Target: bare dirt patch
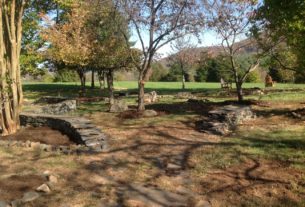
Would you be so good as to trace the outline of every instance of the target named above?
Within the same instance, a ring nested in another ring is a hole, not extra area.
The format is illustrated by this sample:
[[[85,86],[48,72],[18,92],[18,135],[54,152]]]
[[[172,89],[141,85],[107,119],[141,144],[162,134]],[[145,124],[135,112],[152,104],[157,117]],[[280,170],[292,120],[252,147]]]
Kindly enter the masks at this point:
[[[0,179],[0,200],[9,201],[11,201],[17,199],[21,199],[24,193],[30,191],[36,191],[34,190],[46,181],[46,180],[43,176],[33,175],[13,175],[11,176],[6,178]]]
[[[274,206],[278,205],[291,206],[297,206],[297,203],[302,202],[305,195],[304,193],[296,193],[298,185],[304,185],[305,183],[300,183],[301,172],[284,166],[283,164],[272,161],[250,159],[239,165],[234,166],[224,170],[210,171],[205,178],[200,180],[200,187],[197,189],[198,193],[203,194],[208,197],[212,204],[212,206],[234,206],[238,204],[238,206],[252,206],[256,203],[262,206]]]
[[[2,139],[7,140],[11,140],[22,141],[27,142],[25,141],[38,142],[50,145],[67,145],[74,144],[74,142],[70,141],[69,137],[56,130],[54,130],[48,127],[36,127],[38,128],[32,127],[25,127],[27,128],[23,128],[13,135],[3,137]]]

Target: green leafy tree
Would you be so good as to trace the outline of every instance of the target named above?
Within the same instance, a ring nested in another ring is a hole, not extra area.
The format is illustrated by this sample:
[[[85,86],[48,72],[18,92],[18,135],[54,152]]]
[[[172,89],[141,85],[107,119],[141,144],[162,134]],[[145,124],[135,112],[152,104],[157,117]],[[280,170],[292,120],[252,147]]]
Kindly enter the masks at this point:
[[[228,59],[220,55],[215,57],[210,56],[208,53],[202,53],[201,56],[196,73],[195,79],[200,82],[204,81],[209,82],[219,82],[221,78],[228,82],[232,82],[233,78],[232,74],[230,70],[230,63]]]
[[[292,0],[290,1],[286,0],[282,1],[274,0],[265,0],[261,6],[258,10],[258,14],[257,16],[260,21],[256,28],[256,32],[260,38],[262,42],[262,48],[269,47],[273,47],[272,54],[273,59],[277,61],[281,69],[289,70],[297,73],[300,78],[302,75],[305,81],[305,61],[303,53],[305,49],[305,41],[304,37],[305,33],[305,0]],[[287,51],[295,56],[296,59],[289,59],[283,58],[283,51]]]
[[[168,69],[167,69],[160,63],[156,62],[152,64],[152,74],[150,76],[150,81],[152,81],[157,82],[162,80],[168,73]]]

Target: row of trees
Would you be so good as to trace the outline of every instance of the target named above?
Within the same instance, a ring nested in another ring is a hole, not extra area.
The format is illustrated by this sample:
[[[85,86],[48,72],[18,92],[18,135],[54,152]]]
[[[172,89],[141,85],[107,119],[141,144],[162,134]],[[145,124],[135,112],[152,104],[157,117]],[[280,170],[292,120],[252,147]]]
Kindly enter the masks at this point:
[[[191,61],[184,64],[174,58],[173,59],[174,61],[169,63],[167,68],[161,63],[155,63],[153,66],[153,72],[150,81],[173,82],[182,82],[182,89],[186,88],[184,82],[220,82],[221,78],[228,82],[234,82],[234,77],[230,69],[231,67],[229,59],[221,55],[214,56],[210,55],[206,52],[202,52],[199,59],[196,58],[196,62]],[[260,82],[264,80],[263,76],[266,72],[265,64],[266,60],[263,61],[265,62],[261,65],[260,70],[254,71],[247,75],[246,82]],[[237,58],[241,65],[241,72],[246,71],[247,64],[251,54],[242,54]],[[283,79],[286,73],[282,73],[282,71],[273,70],[272,76],[277,77],[276,81],[281,82],[287,82],[291,81],[291,76],[286,79]]]
[[[230,66],[229,70],[235,82],[239,101],[243,100],[242,86],[248,75],[258,68],[263,58],[267,55],[272,56],[273,60],[290,70],[302,73],[300,66],[305,64],[301,54],[305,43],[303,38],[304,28],[304,1],[300,0],[287,1],[265,0],[261,6],[255,0],[200,0],[86,0],[48,0],[44,1],[26,0],[0,0],[0,88],[1,114],[0,118],[2,134],[14,133],[18,129],[19,121],[19,113],[21,109],[22,101],[21,73],[20,60],[29,65],[37,64],[38,59],[21,59],[21,51],[29,57],[34,53],[30,51],[44,51],[49,61],[58,66],[63,66],[77,72],[84,87],[85,81],[84,71],[90,70],[97,73],[102,77],[105,73],[112,91],[113,71],[123,68],[135,67],[138,71],[138,110],[144,110],[144,86],[151,73],[152,64],[158,50],[162,47],[172,42],[189,35],[195,35],[207,29],[214,30],[222,40],[222,54],[229,62]],[[38,37],[34,25],[26,26],[27,20],[32,18],[37,21],[42,16],[46,19],[43,28],[42,36]],[[281,58],[281,52],[280,47],[289,46],[294,65],[287,65]],[[239,51],[253,48],[252,55],[243,62],[239,61]],[[56,16],[55,21],[47,20],[46,15],[35,16],[31,12],[40,10]],[[140,50],[133,49],[130,39],[131,34],[136,36],[141,46]],[[180,60],[183,80],[187,78]],[[26,45],[26,35],[36,37],[29,41]],[[22,40],[22,26],[26,29]],[[181,61],[186,59],[189,57],[182,57]],[[240,41],[246,38],[250,41]],[[31,66],[24,69],[29,70]]]

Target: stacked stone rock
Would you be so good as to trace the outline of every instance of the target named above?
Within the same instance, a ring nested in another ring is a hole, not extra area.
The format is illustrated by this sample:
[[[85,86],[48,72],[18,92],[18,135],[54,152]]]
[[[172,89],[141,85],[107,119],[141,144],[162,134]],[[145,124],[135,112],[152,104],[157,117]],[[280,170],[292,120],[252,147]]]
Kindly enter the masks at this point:
[[[203,132],[215,134],[220,135],[225,135],[229,133],[233,130],[240,124],[245,121],[255,118],[255,114],[252,112],[251,107],[247,106],[232,105],[228,105],[220,108],[216,110],[211,111],[208,113],[208,117],[206,120],[202,121],[201,127],[201,131]]]
[[[70,117],[50,115],[25,114],[24,114],[20,115],[21,126],[32,126],[36,127],[47,126],[51,128],[59,131],[68,136],[75,143],[80,145],[84,145],[90,149],[90,150],[99,152],[104,150],[106,147],[106,143],[107,135],[105,134],[93,124],[92,124],[90,120],[80,117]]]

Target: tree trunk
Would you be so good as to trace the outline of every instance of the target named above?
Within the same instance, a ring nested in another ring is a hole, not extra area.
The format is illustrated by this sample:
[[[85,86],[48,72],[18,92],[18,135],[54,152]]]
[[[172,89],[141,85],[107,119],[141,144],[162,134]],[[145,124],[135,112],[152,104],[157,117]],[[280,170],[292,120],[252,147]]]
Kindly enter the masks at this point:
[[[138,88],[138,111],[144,111],[145,109],[144,97],[145,93],[144,87],[145,85],[145,81],[143,79],[141,73],[139,77]]]
[[[236,84],[236,89],[238,98],[238,102],[243,102],[243,96],[242,83],[238,82]]]
[[[17,5],[16,1],[1,1],[0,4],[0,127],[0,131],[1,135],[7,135],[15,133],[19,128],[19,115],[21,110],[21,106],[23,99],[23,95],[21,82],[20,75],[20,64],[19,60],[21,48],[22,30],[22,18],[24,11],[25,1],[23,0]]]
[[[114,92],[113,77],[113,70],[109,70],[107,73],[107,83],[108,87],[109,97],[110,106],[114,104]]]
[[[182,90],[185,90],[185,74],[183,64],[181,61],[180,64],[182,75]]]
[[[95,87],[95,71],[96,70],[92,69],[91,80],[91,89],[94,89]]]
[[[86,77],[83,69],[78,69],[77,72],[79,76],[81,85],[81,92],[80,96],[83,97],[85,95],[86,83]]]
[[[185,74],[183,72],[182,77],[182,89],[185,90]]]
[[[104,71],[100,70],[98,72],[98,77],[100,90],[105,89],[105,76],[104,78],[105,74]]]

